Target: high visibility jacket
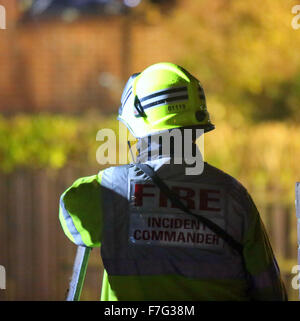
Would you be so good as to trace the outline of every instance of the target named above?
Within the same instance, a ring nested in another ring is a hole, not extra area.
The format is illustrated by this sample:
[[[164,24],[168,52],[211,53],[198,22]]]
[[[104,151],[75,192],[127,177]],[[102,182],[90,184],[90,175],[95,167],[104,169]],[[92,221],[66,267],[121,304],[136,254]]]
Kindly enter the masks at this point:
[[[75,244],[101,248],[101,254],[104,266],[101,300],[281,300],[285,300],[286,296],[279,269],[261,218],[251,198],[245,188],[235,178],[204,162],[204,172],[200,175],[185,175],[185,165],[165,164],[164,158],[148,162],[169,187],[175,192],[192,212],[205,216],[224,229],[243,246],[244,259],[218,236],[189,215],[174,207],[165,195],[156,187],[148,176],[142,172],[133,164],[108,168],[95,175],[78,179],[62,195],[60,201],[60,221],[66,235]],[[251,275],[251,283],[247,279],[247,275]]]

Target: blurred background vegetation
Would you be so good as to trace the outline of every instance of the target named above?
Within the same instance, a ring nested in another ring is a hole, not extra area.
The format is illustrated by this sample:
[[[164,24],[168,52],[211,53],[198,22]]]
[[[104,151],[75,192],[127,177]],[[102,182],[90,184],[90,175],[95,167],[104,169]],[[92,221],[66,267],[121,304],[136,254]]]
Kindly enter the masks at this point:
[[[294,203],[294,185],[300,178],[300,116],[299,112],[300,90],[300,31],[291,27],[292,14],[291,9],[298,1],[269,0],[248,2],[240,0],[165,0],[25,1],[0,1],[7,11],[7,30],[0,30],[0,160],[2,203],[0,223],[0,263],[7,267],[8,281],[7,291],[0,294],[5,299],[34,299],[57,300],[64,299],[63,290],[67,285],[75,249],[61,233],[57,218],[58,195],[78,176],[91,174],[102,168],[96,161],[96,151],[99,146],[96,137],[97,130],[105,128],[119,129],[116,117],[123,85],[131,74],[142,70],[153,62],[170,61],[181,65],[192,72],[201,81],[206,93],[208,109],[216,129],[205,136],[205,160],[240,180],[253,197],[267,227],[291,300],[297,300],[297,291],[291,288],[291,267],[297,263],[297,230]],[[98,299],[101,280],[99,259],[94,253],[87,288],[83,295],[83,299]],[[38,217],[44,225],[43,242],[32,236],[32,223]],[[16,261],[24,265],[25,269],[15,269]],[[38,275],[39,285],[29,273]],[[43,184],[53,186],[43,192]],[[23,205],[15,210],[15,202]],[[41,258],[36,249],[44,253]],[[40,269],[31,266],[39,265]]]

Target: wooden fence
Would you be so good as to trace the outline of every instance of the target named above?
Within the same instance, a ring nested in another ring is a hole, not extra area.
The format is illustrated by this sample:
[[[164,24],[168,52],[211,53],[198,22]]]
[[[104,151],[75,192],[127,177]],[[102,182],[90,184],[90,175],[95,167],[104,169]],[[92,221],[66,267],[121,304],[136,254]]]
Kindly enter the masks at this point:
[[[0,225],[0,264],[5,267],[7,276],[6,290],[0,290],[0,299],[11,300],[64,300],[77,247],[71,243],[63,233],[58,220],[58,202],[60,194],[73,182],[76,177],[92,173],[83,173],[78,170],[68,169],[58,172],[34,171],[19,171],[9,175],[1,175],[0,188],[0,202],[1,206]],[[83,299],[99,299],[100,293],[102,267],[99,249],[94,249],[91,258],[86,286],[83,295]]]
[[[6,290],[0,290],[0,300],[64,300],[72,269],[76,248],[66,237],[62,231],[58,218],[58,201],[61,194],[77,177],[91,175],[94,171],[68,168],[60,171],[17,171],[8,175],[0,174],[0,262],[6,269],[7,279]],[[291,300],[298,300],[298,292],[291,288],[291,267],[297,263],[297,233],[294,203],[284,207],[280,204],[267,204],[257,203],[258,207],[270,236],[272,244],[280,265],[285,283]],[[82,296],[83,300],[99,300],[103,268],[98,247],[92,251],[89,267],[87,273],[87,278]]]

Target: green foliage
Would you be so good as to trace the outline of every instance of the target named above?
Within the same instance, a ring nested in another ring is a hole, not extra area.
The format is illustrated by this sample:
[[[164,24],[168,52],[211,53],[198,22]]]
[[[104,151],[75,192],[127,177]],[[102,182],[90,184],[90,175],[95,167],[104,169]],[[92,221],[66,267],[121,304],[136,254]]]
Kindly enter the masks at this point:
[[[205,158],[209,163],[226,171],[243,182],[251,191],[256,191],[259,197],[259,191],[268,189],[277,190],[276,198],[280,193],[280,200],[285,203],[293,198],[293,185],[295,181],[300,180],[300,169],[298,163],[300,156],[300,126],[291,123],[269,122],[254,126],[248,123],[237,114],[231,113],[220,103],[212,99],[210,103],[215,107],[216,115],[213,119],[217,129],[205,135]],[[18,115],[8,118],[0,117],[0,171],[9,172],[19,168],[46,168],[59,169],[65,166],[92,167],[101,167],[96,161],[96,152],[101,143],[96,141],[96,135],[99,129],[112,128],[118,136],[119,131],[118,122],[115,116],[105,117],[99,115],[87,114],[79,116],[41,115]]]
[[[168,33],[172,50],[172,60],[184,66],[199,78],[208,94],[217,98],[225,104],[230,104],[247,118],[257,121],[294,119],[300,120],[298,109],[299,103],[299,83],[300,66],[299,53],[300,49],[299,32],[291,27],[292,18],[291,9],[298,2],[292,0],[286,1],[276,0],[252,1],[236,0],[232,1],[224,0],[188,0],[180,1],[170,15],[166,16],[156,11],[156,16],[148,7],[148,23],[159,26],[161,30]],[[151,9],[155,12],[155,6]]]
[[[69,165],[79,166],[83,164],[92,164],[95,160],[95,155],[97,146],[96,141],[96,134],[99,129],[110,126],[111,121],[100,117],[95,118],[92,114],[81,117],[56,115],[24,115],[20,114],[9,118],[0,117],[0,169],[4,172],[10,172],[17,168],[49,168],[58,169],[68,164]]]

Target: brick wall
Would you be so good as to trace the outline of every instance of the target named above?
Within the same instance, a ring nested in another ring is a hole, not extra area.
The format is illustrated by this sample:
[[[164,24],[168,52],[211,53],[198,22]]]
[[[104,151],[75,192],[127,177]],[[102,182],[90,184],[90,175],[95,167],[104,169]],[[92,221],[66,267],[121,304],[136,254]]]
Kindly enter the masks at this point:
[[[159,27],[132,21],[127,17],[97,17],[81,18],[69,23],[59,20],[55,20],[22,24],[9,24],[7,30],[0,30],[0,111],[7,113],[19,111],[50,111],[79,112],[89,108],[100,109],[106,112],[117,110],[121,93],[125,82],[131,73],[139,71],[155,62],[172,60],[172,50],[167,46],[168,38]]]

